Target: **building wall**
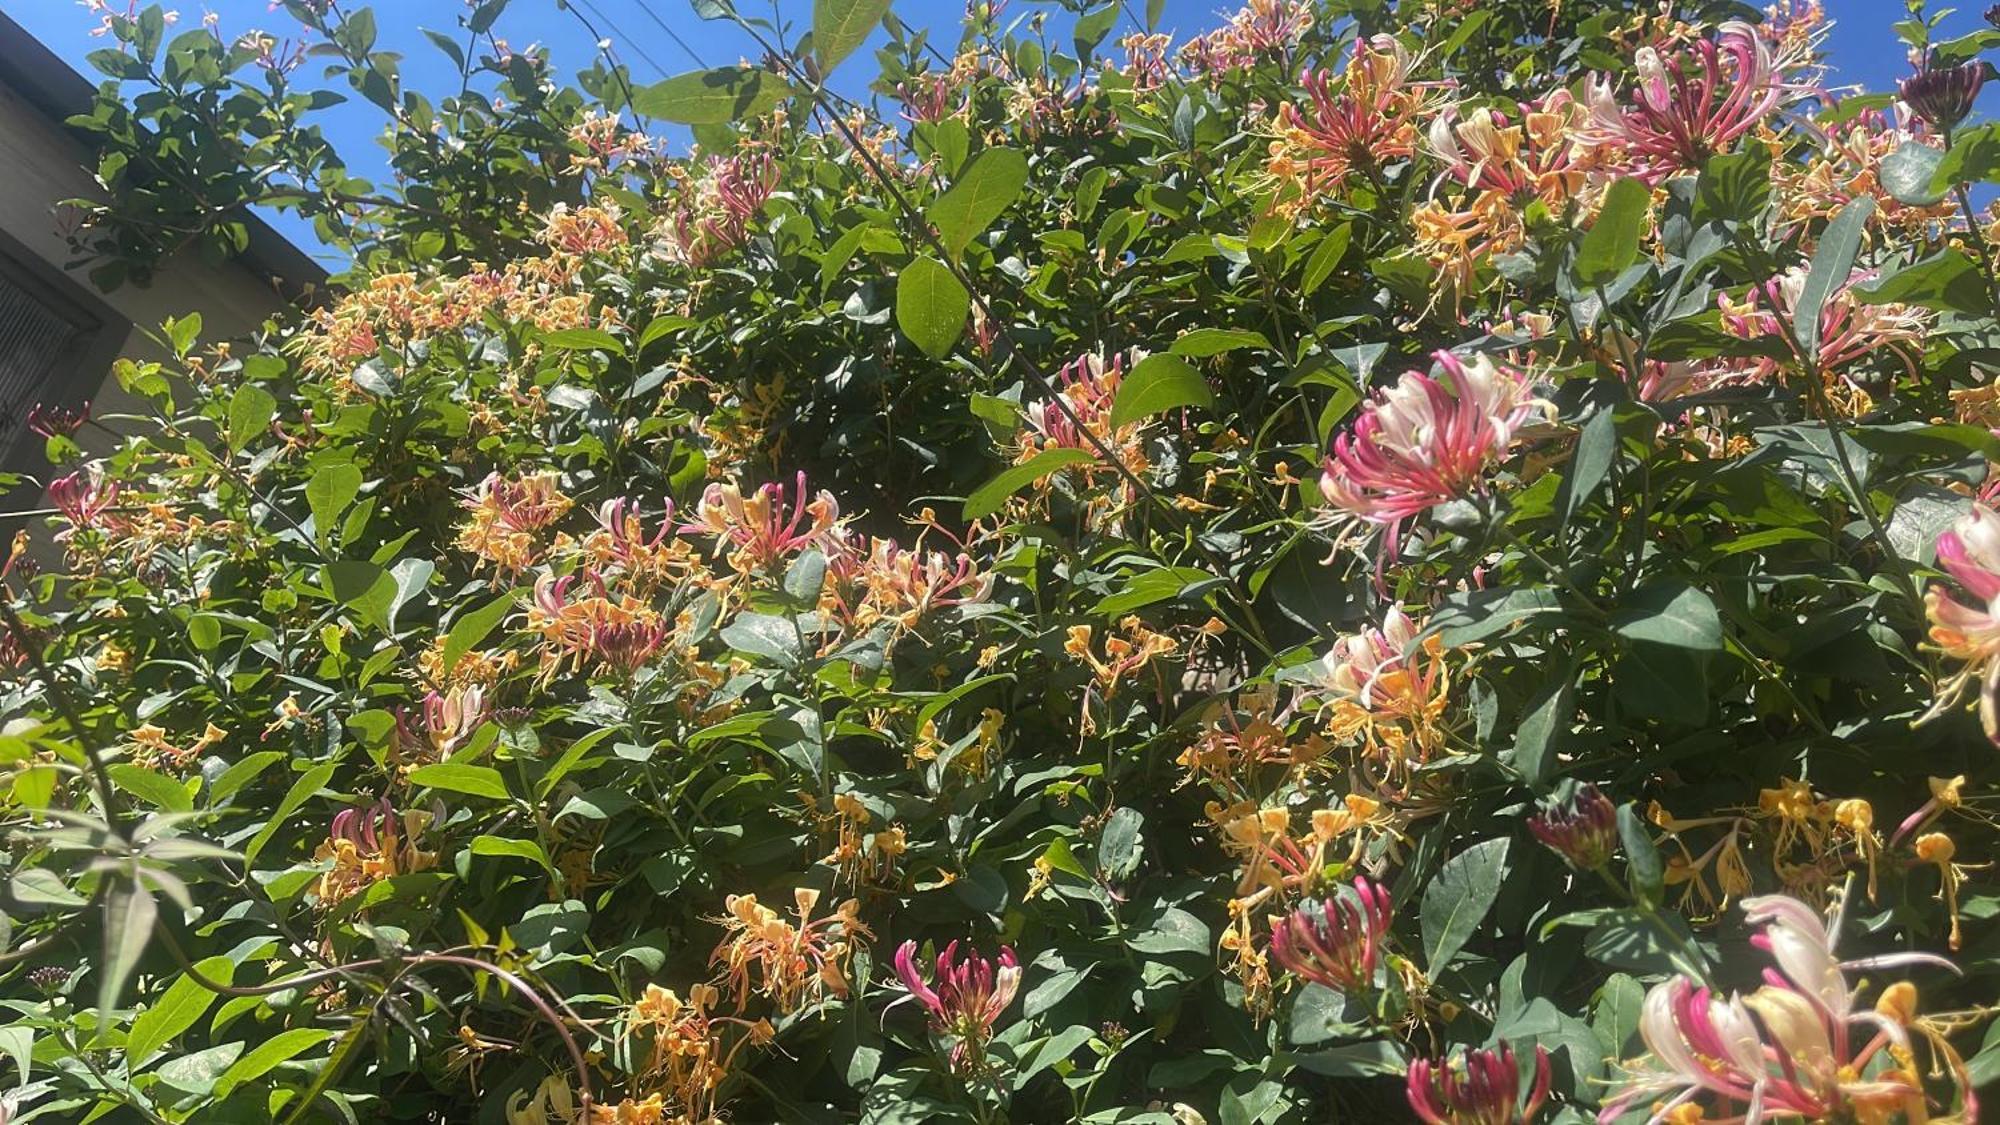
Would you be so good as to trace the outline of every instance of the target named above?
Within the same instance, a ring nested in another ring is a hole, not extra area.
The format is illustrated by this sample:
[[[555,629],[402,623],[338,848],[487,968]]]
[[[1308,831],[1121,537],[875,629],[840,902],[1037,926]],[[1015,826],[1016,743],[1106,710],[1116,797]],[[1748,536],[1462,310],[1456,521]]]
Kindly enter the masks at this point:
[[[56,397],[77,401],[90,398],[108,412],[133,413],[140,406],[118,388],[105,360],[120,355],[137,359],[163,359],[164,353],[149,336],[165,318],[200,312],[206,341],[249,337],[266,318],[286,306],[275,279],[260,276],[254,267],[238,262],[212,267],[192,247],[161,266],[149,286],[124,285],[109,293],[98,292],[82,271],[65,268],[71,256],[58,226],[61,201],[100,195],[92,171],[96,162],[82,142],[12,88],[0,83],[0,194],[0,231],[52,270],[51,283],[66,286],[69,298],[130,327],[116,340],[92,351],[94,369],[71,372],[72,384]],[[48,467],[38,453],[9,467],[38,474]]]

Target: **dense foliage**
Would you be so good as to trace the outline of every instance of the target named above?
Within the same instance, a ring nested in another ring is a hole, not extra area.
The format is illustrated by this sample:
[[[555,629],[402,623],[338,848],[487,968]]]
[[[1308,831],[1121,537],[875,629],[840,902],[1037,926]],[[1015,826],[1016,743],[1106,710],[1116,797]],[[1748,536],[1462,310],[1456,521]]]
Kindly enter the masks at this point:
[[[881,0],[820,0],[795,28],[695,6],[758,37],[764,60],[645,85],[608,55],[567,88],[541,53],[506,46],[500,0],[470,5],[435,43],[463,72],[458,91],[406,89],[366,9],[284,0],[303,40],[172,27],[164,12],[104,10],[101,201],[75,239],[100,284],[143,283],[174,252],[235,253],[247,204],[296,209],[354,261],[333,292],[253,341],[206,342],[194,317],[163,327],[175,360],[117,370],[153,417],[107,453],[97,419],[46,411],[52,509],[6,564],[0,703],[10,870],[1,933],[13,1120],[1188,1122],[1973,1121],[1976,1085],[2000,1075],[2000,888],[1991,881],[2000,655],[1996,234],[1964,186],[2000,179],[2000,127],[1965,122],[2000,31],[1936,43],[1919,6],[1896,29],[1920,62],[1898,95],[1845,93],[1817,63],[1818,6],[1539,0],[1256,0],[1214,32],[1176,43],[1109,2],[1071,11],[976,2],[954,46],[904,28]],[[314,123],[344,97],[381,108],[395,185],[357,180]],[[869,105],[824,87],[879,25],[890,29]]]

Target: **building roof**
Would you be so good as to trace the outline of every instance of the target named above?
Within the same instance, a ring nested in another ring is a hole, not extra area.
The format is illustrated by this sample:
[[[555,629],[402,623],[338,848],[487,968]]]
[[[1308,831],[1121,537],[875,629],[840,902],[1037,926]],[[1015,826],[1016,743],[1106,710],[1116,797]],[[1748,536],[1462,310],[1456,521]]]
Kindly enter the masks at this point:
[[[0,10],[0,83],[12,89],[22,100],[66,131],[68,118],[90,112],[96,91],[91,82]],[[323,286],[327,270],[252,212],[241,217],[249,232],[249,245],[235,260],[262,277],[274,278],[285,292],[293,295]],[[88,135],[69,129],[91,148]]]

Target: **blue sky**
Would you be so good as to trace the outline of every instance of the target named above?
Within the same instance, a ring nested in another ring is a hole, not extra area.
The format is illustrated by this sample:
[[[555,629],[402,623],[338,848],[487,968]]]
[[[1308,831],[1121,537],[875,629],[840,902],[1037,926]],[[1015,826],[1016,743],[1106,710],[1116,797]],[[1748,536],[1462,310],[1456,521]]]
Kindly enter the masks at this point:
[[[495,30],[517,47],[536,42],[549,46],[560,66],[587,64],[597,48],[584,23],[588,18],[642,83],[705,65],[727,64],[759,53],[749,40],[728,25],[696,19],[687,0],[570,0],[571,11],[559,10],[558,0],[514,0]],[[1888,28],[1904,9],[1899,0],[1825,0],[1834,25],[1826,46],[1838,81],[1882,90],[1909,72],[1902,47]],[[451,65],[422,34],[424,28],[454,31],[463,0],[374,0],[381,49],[403,53],[406,80],[419,88],[442,89],[457,76]],[[105,43],[89,34],[95,20],[72,0],[0,0],[0,8],[67,60],[89,73],[83,57]],[[327,131],[355,169],[364,173],[383,166],[374,139],[381,126],[380,112],[358,99],[329,113]],[[184,28],[212,10],[229,34],[260,27],[282,37],[291,29],[287,15],[270,11],[268,0],[179,0]],[[1234,8],[1233,0],[1166,0],[1161,27],[1182,38],[1219,24],[1218,8]],[[953,41],[962,0],[896,0],[894,8],[906,22],[935,26],[946,50]],[[873,58],[866,49],[850,58],[835,76],[835,85],[850,94],[860,94],[870,76]],[[764,13],[774,4],[781,15],[802,27],[810,25],[810,0],[739,0],[742,11]],[[1945,22],[1942,34],[1949,37],[1981,26],[1984,0],[1971,0]],[[304,246],[313,242],[305,225],[278,216],[273,224]],[[1009,17],[1055,6],[1012,0]],[[1990,115],[2000,91],[1990,87],[1981,107]]]

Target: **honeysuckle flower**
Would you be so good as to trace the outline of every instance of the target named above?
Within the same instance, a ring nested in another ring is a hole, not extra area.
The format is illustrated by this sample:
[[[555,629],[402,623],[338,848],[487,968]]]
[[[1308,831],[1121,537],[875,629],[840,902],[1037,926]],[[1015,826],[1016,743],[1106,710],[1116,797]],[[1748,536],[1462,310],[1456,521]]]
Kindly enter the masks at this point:
[[[1929,720],[1954,706],[1974,682],[1980,686],[1979,714],[1988,738],[2000,745],[2000,513],[1982,503],[1975,503],[1966,514],[1937,538],[1937,562],[1971,596],[1971,605],[1961,601],[1936,584],[1925,593],[1930,639],[1947,657],[1964,662],[1960,671],[1938,684],[1936,701],[1924,719]]]
[[[859,903],[849,898],[827,916],[812,917],[821,893],[809,887],[794,890],[795,923],[759,903],[755,895],[729,895],[725,901],[726,914],[717,920],[725,927],[725,935],[711,956],[711,964],[721,967],[721,982],[734,995],[737,1008],[741,1012],[753,990],[772,1002],[781,1014],[790,1014],[805,1006],[849,995],[847,968],[855,948],[873,934],[858,918]]]
[[[92,401],[86,400],[78,406],[74,407],[36,403],[30,410],[26,420],[26,427],[32,432],[45,438],[73,435],[91,420]]]
[[[101,465],[94,463],[86,468],[59,478],[49,484],[47,491],[48,500],[69,526],[55,536],[57,541],[66,541],[80,532],[89,530],[116,531],[120,521],[108,512],[116,505],[124,486],[117,481],[106,478]]]
[[[591,592],[573,601],[567,596],[577,576],[542,575],[536,582],[528,616],[529,627],[542,635],[544,643],[542,666],[544,678],[552,677],[566,667],[601,666],[623,675],[631,675],[648,662],[672,636],[672,625],[648,604],[628,594],[613,599],[600,575],[589,573]]]
[[[691,172],[682,184],[681,198],[661,222],[657,232],[665,236],[668,257],[699,269],[716,263],[746,240],[749,225],[762,211],[776,187],[780,172],[774,154],[759,145],[728,156],[711,157],[698,175]]]
[[[1590,871],[1603,868],[1614,856],[1618,843],[1616,808],[1592,783],[1577,786],[1566,798],[1549,801],[1527,821],[1530,831],[1540,842],[1579,870]]]
[[[1764,927],[1752,942],[1773,960],[1763,986],[1748,995],[1723,996],[1682,976],[1654,985],[1643,1002],[1638,1026],[1650,1057],[1600,1113],[1599,1122],[1613,1122],[1635,1105],[1654,1099],[1653,1122],[1712,1119],[1751,1122],[1782,1118],[1886,1122],[1902,1114],[1907,1121],[1927,1121],[1926,1096],[1912,1056],[1907,1020],[1857,1007],[1845,976],[1850,969],[1950,963],[1926,954],[1903,954],[1842,963],[1833,952],[1833,937],[1818,912],[1785,895],[1744,899],[1746,923]],[[1902,1008],[1914,1008],[1912,989],[1899,1002]],[[1699,1110],[1676,1114],[1686,1104]]]
[[[1927,52],[1917,73],[1900,81],[1898,86],[1899,96],[1915,115],[1940,132],[1948,133],[1969,115],[1984,84],[1997,75],[1992,64],[1981,59],[1952,65],[1938,65],[1934,56]]]
[[[1894,304],[1861,304],[1852,292],[1854,286],[1874,279],[1873,271],[1857,270],[1826,298],[1821,310],[1819,342],[1812,362],[1825,380],[1837,410],[1856,415],[1867,412],[1873,400],[1854,378],[1862,365],[1899,368],[1904,375],[1918,374],[1916,358],[1934,315],[1928,309]],[[1747,291],[1739,301],[1719,293],[1723,330],[1745,340],[1792,340],[1790,326],[1809,274],[1805,267],[1795,267]],[[1775,359],[1757,359],[1743,375],[1768,379],[1779,368]]]
[[[1948,946],[1955,951],[1961,947],[1962,931],[1959,911],[1958,892],[1964,876],[1961,868],[1953,862],[1956,856],[1956,843],[1943,832],[1930,832],[1919,836],[1913,841],[1912,849],[1918,861],[1937,867],[1940,879],[1939,897],[1945,902],[1949,919]]]
[[[314,858],[331,863],[317,884],[317,896],[323,909],[333,907],[381,879],[426,870],[436,866],[437,854],[420,850],[414,843],[437,817],[435,812],[410,810],[399,813],[386,797],[372,805],[343,810],[332,819],[327,839],[319,848]]]
[[[560,253],[576,256],[599,254],[625,246],[629,240],[622,223],[622,213],[615,203],[574,207],[559,202],[546,216],[540,238],[543,244]]]
[[[1456,107],[1447,107],[1431,120],[1426,136],[1428,151],[1445,166],[1442,174],[1473,190],[1498,192],[1520,205],[1538,199],[1555,211],[1584,188],[1588,177],[1576,136],[1587,116],[1587,109],[1561,88],[1539,101],[1523,104],[1519,121],[1489,107],[1479,107],[1460,117]]]
[[[1511,1045],[1503,1042],[1497,1048],[1466,1050],[1458,1061],[1413,1059],[1406,1082],[1406,1096],[1413,1111],[1425,1125],[1531,1125],[1540,1113],[1547,1096],[1551,1078],[1549,1056],[1543,1047],[1535,1047],[1535,1081],[1523,1103],[1518,1063]]]
[[[668,500],[654,530],[648,534],[646,517],[639,502],[622,496],[604,501],[596,511],[598,527],[583,539],[580,550],[592,567],[601,573],[618,573],[643,588],[694,577],[700,563],[687,543],[675,537],[674,505]]]
[[[730,566],[741,574],[772,570],[780,561],[823,543],[840,523],[840,508],[832,494],[822,489],[808,497],[806,473],[798,472],[789,503],[782,484],[766,483],[745,497],[736,483],[714,483],[707,488],[696,510],[696,521],[683,526],[682,532],[705,533],[715,537],[717,554],[727,550]]]
[[[1083,354],[1061,368],[1052,382],[1063,402],[1034,401],[1024,407],[1028,427],[1023,430],[1018,460],[1025,461],[1042,452],[1057,448],[1083,450],[1097,456],[1097,446],[1108,448],[1131,473],[1142,473],[1148,465],[1142,438],[1142,425],[1134,421],[1114,428],[1110,422],[1111,409],[1127,370],[1127,354],[1120,352],[1107,357],[1094,353]],[[1111,466],[1095,463],[1082,466],[1079,471],[1087,483],[1114,475]],[[1129,356],[1135,366],[1147,353],[1135,349]]]
[[[916,960],[917,942],[907,940],[899,946],[894,958],[895,972],[906,989],[926,1010],[933,1032],[953,1039],[950,1057],[954,1070],[977,1070],[983,1065],[984,1047],[1018,990],[1022,974],[1012,949],[1002,945],[996,958],[989,960],[968,948],[961,956],[959,941],[950,942],[936,957],[932,981],[927,981]]]
[[[570,510],[574,502],[561,490],[558,473],[544,471],[509,480],[498,473],[489,474],[462,504],[469,514],[459,532],[457,545],[505,573],[516,573],[535,563],[538,547],[535,533],[552,525]]]
[[[1338,742],[1360,740],[1370,754],[1395,769],[1412,759],[1424,761],[1443,744],[1440,720],[1449,701],[1449,679],[1443,644],[1436,634],[1417,641],[1422,628],[1398,607],[1389,608],[1380,626],[1341,636],[1312,670],[1314,686],[1324,694],[1329,717],[1328,735]]]
[[[1771,117],[1797,90],[1783,75],[1771,44],[1748,23],[1723,22],[1715,36],[1677,47],[1668,58],[1653,46],[1640,47],[1633,62],[1639,75],[1629,102],[1621,102],[1610,79],[1594,74],[1587,83],[1585,98],[1591,114],[1581,140],[1605,153],[1612,164],[1655,185],[1678,172],[1699,170],[1711,155],[1727,152]]]
[[[1289,62],[1293,50],[1315,23],[1311,4],[1303,0],[1249,0],[1225,26],[1192,39],[1181,48],[1180,59],[1198,73],[1215,76],[1247,68],[1268,59]]]
[[[1358,171],[1370,174],[1414,154],[1421,137],[1418,120],[1434,106],[1437,87],[1411,81],[1413,59],[1393,36],[1379,35],[1357,42],[1348,67],[1336,78],[1323,71],[1305,71],[1300,80],[1310,101],[1306,109],[1291,101],[1280,105],[1265,170],[1281,189],[1280,207],[1292,212],[1309,206],[1323,196],[1340,191],[1350,175]]]
[[[1941,139],[1925,123],[1900,106],[1893,112],[1872,109],[1861,111],[1844,125],[1828,127],[1821,142],[1801,162],[1777,161],[1772,166],[1772,194],[1783,217],[1791,223],[1830,219],[1853,200],[1866,196],[1874,200],[1877,224],[1898,228],[1912,236],[1922,236],[1949,220],[1957,208],[1948,199],[1929,205],[1902,203],[1887,191],[1880,178],[1884,164],[1900,147],[1914,144],[1941,149]]]
[[[1128,615],[1119,622],[1120,632],[1107,635],[1103,645],[1103,656],[1099,657],[1093,645],[1094,628],[1089,625],[1072,625],[1067,630],[1064,652],[1089,666],[1099,687],[1107,696],[1115,692],[1123,680],[1144,668],[1156,658],[1170,654],[1178,649],[1178,642],[1169,635],[1151,630],[1135,615]]]
[[[1347,893],[1301,905],[1272,922],[1271,955],[1278,963],[1298,977],[1344,993],[1359,994],[1372,990],[1376,973],[1386,954],[1386,936],[1394,916],[1388,889],[1358,876]]]
[[[1521,427],[1542,409],[1523,373],[1480,354],[1467,361],[1446,350],[1434,354],[1443,379],[1412,369],[1367,404],[1350,432],[1338,438],[1324,464],[1319,488],[1329,504],[1358,519],[1385,528],[1385,557],[1395,557],[1404,523],[1441,503],[1474,495],[1484,490],[1488,470],[1507,455]]]
[[[468,740],[491,714],[484,688],[477,684],[450,687],[444,692],[433,690],[426,693],[415,725],[399,715],[399,740],[406,748],[407,765],[434,762],[448,757]]]

